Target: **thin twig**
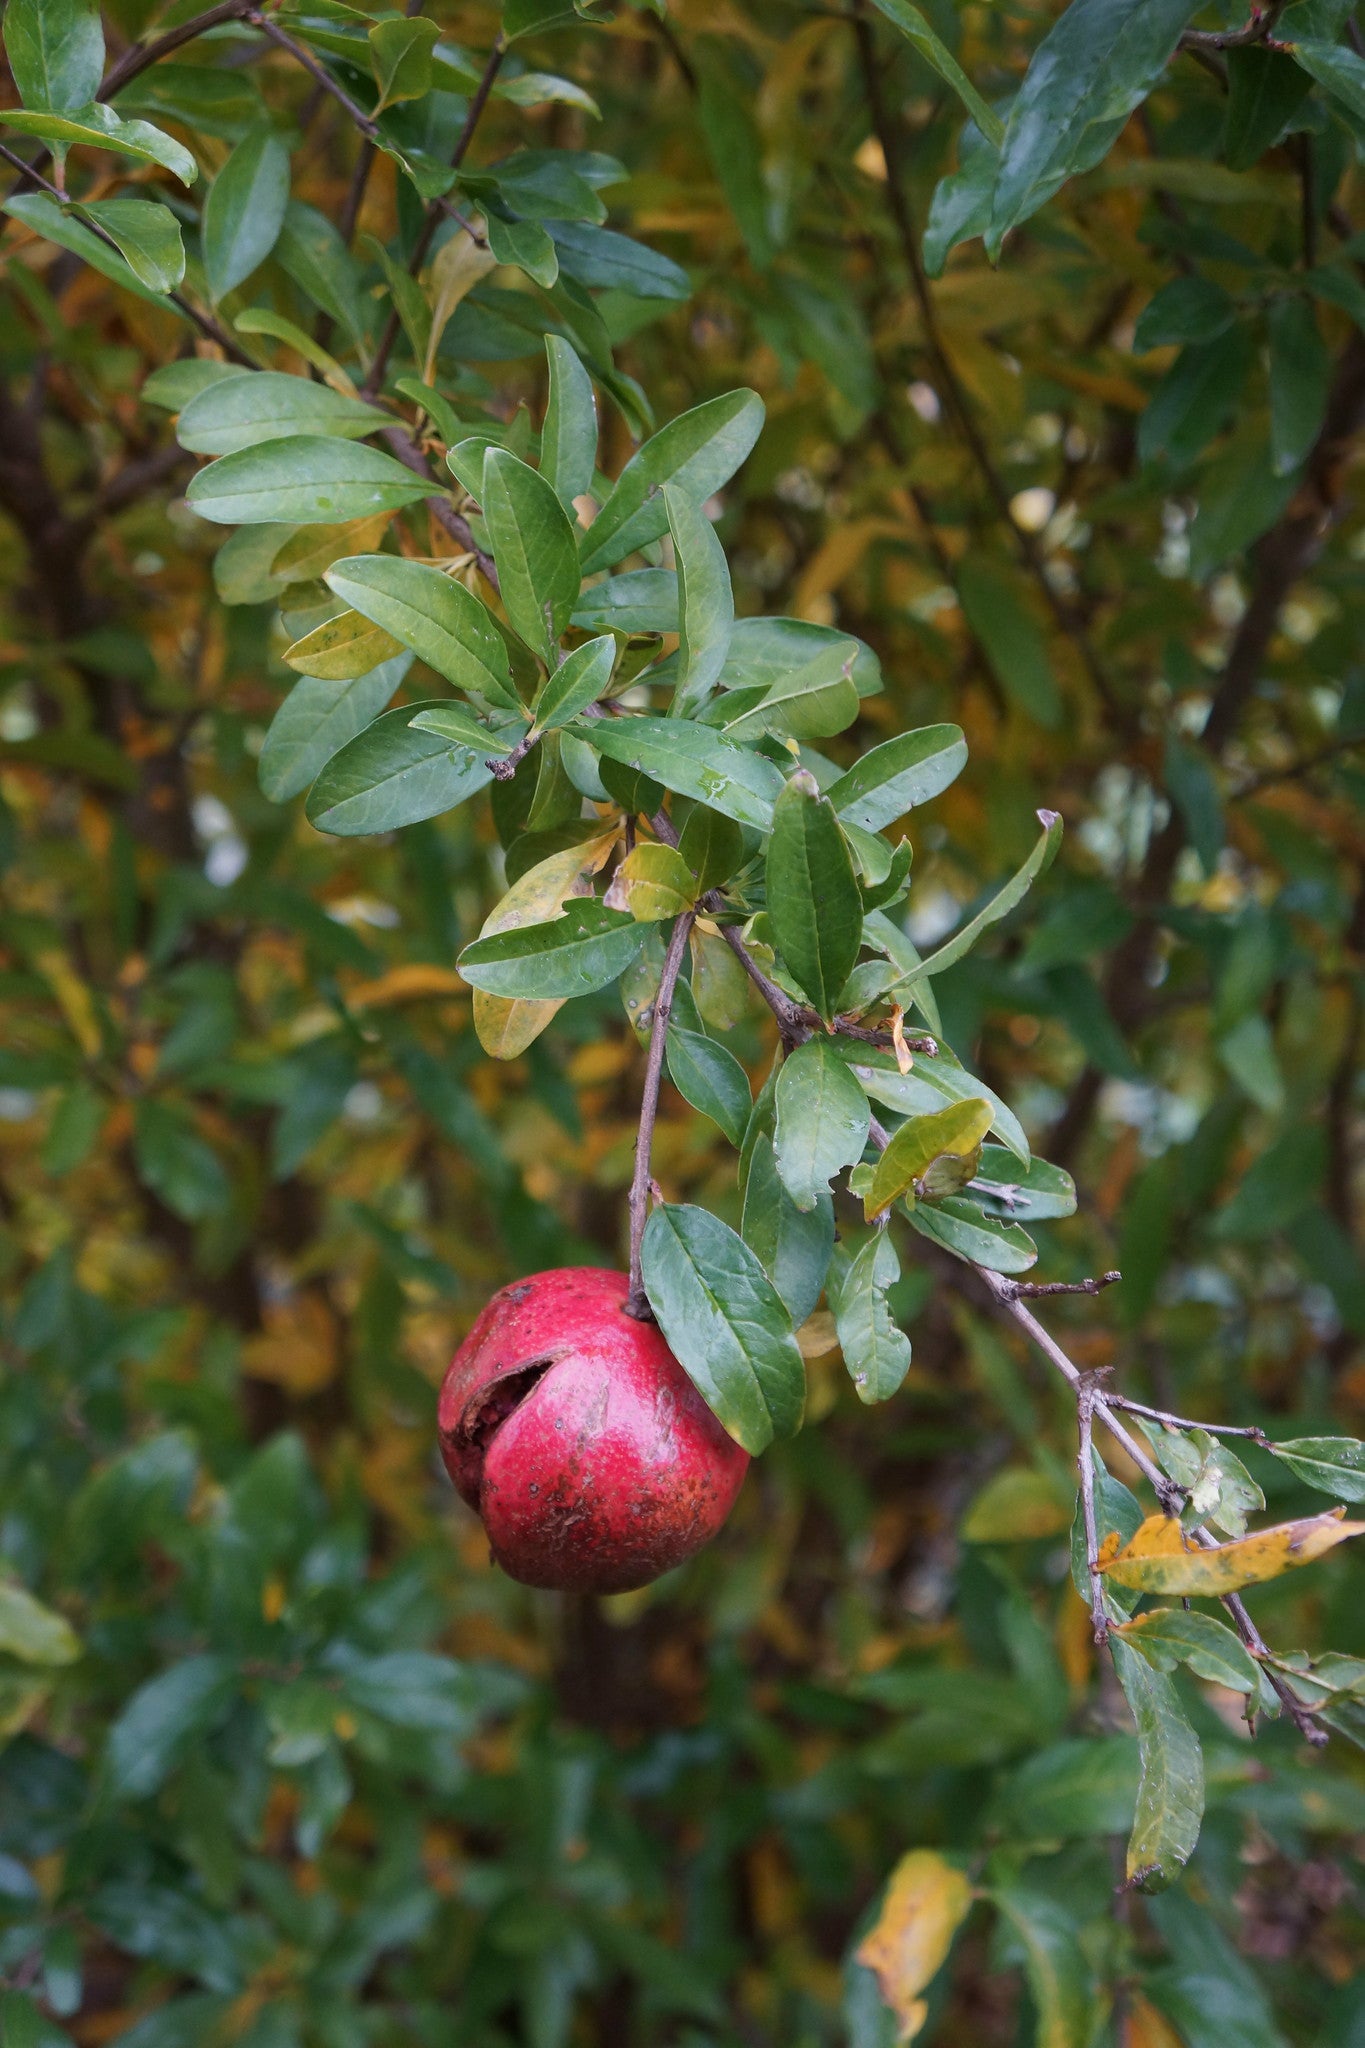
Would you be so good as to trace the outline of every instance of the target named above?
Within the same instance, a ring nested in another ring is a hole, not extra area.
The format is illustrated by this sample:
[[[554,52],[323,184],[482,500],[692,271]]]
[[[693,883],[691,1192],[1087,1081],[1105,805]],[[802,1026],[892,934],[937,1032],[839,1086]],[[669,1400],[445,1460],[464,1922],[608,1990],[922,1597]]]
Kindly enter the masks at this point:
[[[505,57],[506,47],[500,36],[491,49],[452,154],[451,167],[457,171],[465,158]],[[401,319],[394,308],[389,315],[363,388],[367,396],[374,396],[382,386],[390,355],[399,333]],[[424,223],[408,263],[409,275],[417,276],[428,253],[443,211],[441,203],[433,200],[428,206]]]
[[[428,510],[464,553],[473,555],[481,573],[496,592],[500,588],[496,567],[491,557],[479,547],[467,522],[453,507],[444,495],[434,494],[426,500]],[[435,482],[428,462],[415,442],[402,426],[396,424],[379,435],[396,457],[416,474]]]
[[[1249,20],[1239,30],[1222,32],[1186,31],[1180,36],[1177,48],[1191,53],[1224,51],[1270,41],[1289,0],[1270,0],[1267,6],[1253,6]]]
[[[1091,1600],[1091,1610],[1094,1638],[1097,1644],[1103,1644],[1108,1638],[1108,1616],[1098,1554],[1099,1547],[1095,1503],[1095,1479],[1092,1428],[1097,1383],[1091,1376],[1084,1376],[1077,1395],[1079,1482]]]
[[[1180,1416],[1122,1396],[1110,1391],[1106,1397],[1110,1405],[1176,1429],[1196,1429],[1217,1437],[1246,1437],[1262,1445],[1269,1444],[1264,1432],[1258,1425],[1232,1426],[1210,1423]]]
[[[251,6],[245,14],[245,20],[286,52],[309,72],[319,89],[334,98],[369,142],[374,143],[379,133],[377,123],[350,95],[310,51],[257,7]]]
[[[652,1144],[671,1007],[695,913],[687,912],[679,916],[673,926],[653,1011],[641,1104],[634,1173],[629,1199],[630,1237],[629,1289],[625,1304],[626,1312],[642,1322],[654,1319],[642,1282],[641,1249],[648,1215]]]
[[[1020,525],[1013,512],[1010,495],[978,424],[970,401],[947,348],[910,211],[898,133],[888,107],[871,24],[861,11],[852,17],[872,125],[885,159],[887,199],[920,315],[926,345],[962,437],[1004,525],[1059,629],[1074,645],[1092,685],[1115,724],[1122,730],[1131,724],[1079,620],[1054,586],[1035,536]]]
[[[1063,1295],[1095,1296],[1122,1278],[1120,1270],[1112,1269],[1101,1275],[1074,1282],[1053,1282],[1043,1283],[1010,1281],[1006,1283],[1014,1299],[1025,1298],[1035,1299]]]

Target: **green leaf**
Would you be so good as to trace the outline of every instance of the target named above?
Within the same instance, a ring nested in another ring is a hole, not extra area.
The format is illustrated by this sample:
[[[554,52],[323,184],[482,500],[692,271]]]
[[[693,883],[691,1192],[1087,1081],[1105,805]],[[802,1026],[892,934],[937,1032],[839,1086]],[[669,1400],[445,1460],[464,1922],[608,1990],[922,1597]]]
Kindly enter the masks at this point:
[[[375,554],[343,558],[325,572],[325,582],[344,603],[416,653],[429,667],[460,688],[519,713],[522,707],[512,681],[506,646],[484,605],[469,590],[434,566],[391,556]]]
[[[651,1216],[645,1230],[642,1257],[644,1283],[652,1307],[669,1346],[729,1434],[754,1456],[776,1439],[793,1435],[800,1428],[805,1400],[805,1368],[785,1305],[747,1244],[719,1218],[693,1205],[660,1205]]]
[[[959,1102],[975,1096],[990,1102],[994,1113],[993,1131],[1026,1170],[1032,1158],[1025,1133],[1013,1111],[986,1084],[956,1064],[941,1047],[938,1057],[918,1056],[909,1074],[901,1075],[890,1054],[859,1056],[854,1069],[873,1100],[906,1115],[919,1115],[938,1108],[944,1101]]]
[[[500,264],[521,269],[538,284],[547,289],[555,284],[559,274],[559,260],[554,241],[544,226],[534,221],[506,221],[490,212],[485,220],[489,248]]]
[[[712,692],[725,665],[734,621],[734,603],[728,566],[719,538],[697,499],[671,483],[663,486],[662,495],[674,548],[678,583],[680,640],[678,676],[670,709],[673,717],[693,716]]]
[[[668,1069],[672,1081],[689,1104],[715,1122],[734,1147],[741,1146],[752,1107],[750,1084],[743,1068],[731,1052],[707,1034],[671,1024],[666,1041]]]
[[[1315,310],[1308,299],[1295,295],[1277,299],[1270,307],[1267,320],[1270,355],[1269,370],[1272,465],[1276,476],[1289,476],[1308,455],[1322,428],[1333,374],[1332,358],[1320,333]]]
[[[137,277],[152,291],[165,294],[181,284],[185,271],[185,254],[178,221],[167,205],[142,200],[123,198],[83,203],[81,212],[110,236]]]
[[[230,1204],[233,1189],[218,1155],[199,1135],[184,1112],[161,1100],[145,1096],[135,1107],[133,1149],[139,1179],[177,1216],[191,1224],[222,1213]]]
[[[832,1177],[861,1158],[869,1137],[870,1109],[864,1091],[830,1040],[818,1035],[797,1048],[784,1063],[777,1078],[774,1152],[780,1178],[799,1210],[811,1211],[820,1197],[827,1194]]]
[[[732,743],[719,734],[695,723],[633,714],[628,718],[582,722],[573,730],[610,760],[641,771],[675,793],[693,798],[740,823],[765,831],[772,823],[774,805],[784,789],[782,771],[764,757]]]
[[[284,223],[290,188],[290,154],[285,142],[270,128],[262,125],[250,131],[230,154],[211,186],[204,203],[202,222],[203,261],[214,301],[221,300],[252,273],[272,252]]]
[[[492,780],[485,761],[432,732],[415,729],[410,721],[417,712],[438,707],[425,704],[399,706],[383,714],[329,759],[311,789],[304,812],[315,829],[337,836],[354,836],[391,831],[455,808]]]
[[[597,410],[591,378],[570,342],[558,335],[547,334],[545,340],[549,377],[549,392],[541,439],[540,469],[568,514],[574,513],[574,501],[590,491],[596,464],[598,436]]]
[[[1080,1942],[1075,1914],[1068,1904],[1041,1891],[1031,1891],[1020,1885],[992,1888],[989,1895],[1016,1938],[1029,1989],[1037,2015],[1036,2048],[1086,2048],[1094,2038],[1097,2018],[1090,1966]]]
[[[1160,1672],[1170,1673],[1185,1663],[1196,1676],[1244,1694],[1257,1695],[1260,1683],[1257,1665],[1232,1630],[1214,1618],[1194,1610],[1159,1606],[1114,1627],[1114,1634]]]
[[[1197,1845],[1204,1807],[1203,1761],[1199,1742],[1182,1709],[1172,1680],[1152,1667],[1121,1637],[1114,1633],[1109,1642],[1119,1679],[1137,1724],[1141,1771],[1136,1812],[1126,1858],[1127,1881],[1145,1892],[1160,1891],[1173,1882]]]
[[[272,802],[284,802],[308,787],[329,759],[373,721],[389,702],[410,666],[410,657],[401,654],[358,677],[331,681],[305,676],[298,681],[278,709],[267,732],[257,765],[261,790]]]
[[[1234,413],[1253,358],[1251,339],[1244,321],[1239,321],[1209,342],[1187,345],[1156,388],[1138,426],[1138,453],[1144,466],[1162,459],[1177,473],[1188,467]]]
[[[291,198],[273,254],[278,262],[320,310],[338,322],[354,343],[364,334],[365,320],[357,265],[334,223],[315,208]]]
[[[888,1231],[878,1229],[849,1257],[836,1253],[827,1288],[841,1351],[860,1401],[870,1405],[889,1399],[903,1383],[911,1362],[911,1343],[892,1316],[886,1293],[900,1279],[900,1263]]]
[[[103,103],[94,102],[65,111],[41,112],[6,110],[2,120],[8,128],[47,140],[60,159],[71,146],[83,145],[105,149],[164,166],[188,187],[198,176],[198,165],[189,151],[158,128],[141,120],[124,120]]]
[[[660,635],[679,631],[679,587],[675,570],[643,569],[608,577],[584,590],[573,614],[572,624],[586,631],[614,630],[627,635]]]
[[[764,407],[756,392],[742,390],[708,401],[673,420],[644,444],[627,464],[582,542],[581,567],[585,575],[618,561],[662,535],[668,528],[661,487],[667,483],[702,503],[725,484],[751,451],[763,423]]]
[[[1297,1439],[1266,1446],[1305,1485],[1329,1494],[1342,1501],[1357,1502],[1365,1500],[1365,1443],[1350,1438],[1326,1436]]]
[[[1139,1772],[1137,1744],[1130,1735],[1110,1735],[1068,1739],[1040,1751],[1012,1772],[989,1809],[988,1824],[1010,1841],[1046,1844],[1093,1836],[1127,1833],[1133,1823]]]
[[[788,783],[776,803],[765,868],[769,925],[786,965],[826,1023],[833,1017],[837,998],[858,956],[862,935],[862,902],[850,852],[831,802],[820,796],[814,778],[800,770]]]
[[[1108,152],[1126,120],[1159,80],[1199,0],[1073,0],[1034,52],[1025,77],[1012,106],[1003,141],[986,244],[988,253],[995,258],[1008,230],[1031,215],[1073,174],[1093,168]]]
[[[1015,1274],[1027,1271],[1036,1263],[1037,1250],[1031,1239],[1018,1226],[987,1215],[966,1197],[950,1197],[931,1204],[918,1203],[908,1213],[911,1224],[920,1234],[966,1260],[1000,1273]]]
[[[414,19],[387,19],[376,24],[368,33],[372,70],[378,90],[375,114],[398,102],[422,98],[432,87],[432,55],[440,35],[437,23],[420,17]]]
[[[202,358],[188,357],[164,365],[152,371],[143,383],[140,395],[144,402],[159,406],[177,414],[195,397],[214,384],[235,377],[250,376],[252,372],[241,365]]]
[[[1208,342],[1219,337],[1234,323],[1238,307],[1227,291],[1201,275],[1179,275],[1159,289],[1139,316],[1134,329],[1133,351],[1140,354],[1159,347]]]
[[[669,258],[630,237],[590,222],[554,220],[548,224],[563,272],[581,286],[628,293],[637,298],[678,301],[691,296],[691,282],[686,271]]]
[[[492,446],[484,456],[482,504],[508,618],[518,636],[552,667],[556,643],[567,627],[578,598],[581,579],[573,528],[549,481],[505,449]]]
[[[112,250],[96,236],[90,228],[44,192],[18,193],[0,204],[0,210],[21,222],[33,231],[80,257],[90,268],[142,299],[164,309],[168,303],[163,295],[147,286],[121,255]]]
[[[968,1098],[926,1115],[911,1118],[897,1130],[876,1163],[864,1201],[865,1216],[870,1220],[903,1196],[913,1206],[916,1186],[941,1157],[962,1161],[967,1180],[974,1173],[982,1142],[993,1121],[992,1105],[983,1099]]]
[[[413,729],[437,734],[453,745],[482,756],[508,754],[529,728],[524,721],[509,724],[500,732],[485,724],[467,707],[455,702],[443,702],[417,713],[412,720]]]
[[[132,1693],[110,1729],[105,1757],[108,1790],[115,1799],[146,1798],[160,1788],[195,1736],[206,1732],[222,1715],[232,1696],[236,1674],[229,1658],[211,1653],[190,1657],[164,1671]]]
[[[102,77],[105,47],[98,0],[10,0],[4,15],[4,44],[14,85],[25,108],[60,111],[93,103]]]
[[[932,28],[919,8],[910,4],[910,0],[874,0],[878,9],[905,37],[929,66],[950,86],[966,107],[984,136],[998,148],[1005,138],[1005,127],[974,87],[952,54]]]
[[[1044,831],[1028,858],[1007,884],[973,917],[956,932],[932,955],[901,975],[895,986],[899,989],[946,970],[969,952],[984,931],[1007,915],[1026,895],[1034,880],[1047,871],[1059,847],[1062,834],[1062,820],[1057,813],[1041,810],[1036,813]]]
[[[1286,45],[1294,61],[1324,88],[1330,96],[1358,121],[1365,121],[1365,60],[1353,50],[1341,44],[1317,38],[1299,38]]]
[[[744,1238],[770,1276],[789,1313],[794,1328],[799,1329],[816,1306],[825,1283],[836,1236],[833,1203],[828,1193],[819,1196],[812,1211],[799,1211],[778,1176],[772,1139],[764,1131],[755,1138],[746,1163],[741,1162],[744,1199],[741,1230]]]
[[[433,494],[433,485],[378,449],[328,436],[302,435],[239,450],[212,462],[191,480],[185,499],[201,517],[218,524],[339,524],[385,510],[392,511]]]
[[[0,1652],[35,1666],[64,1666],[77,1660],[83,1652],[80,1640],[65,1618],[40,1602],[21,1585],[0,1581]]]
[[[1025,1224],[1074,1215],[1077,1203],[1074,1181],[1065,1170],[1036,1157],[1022,1173],[1012,1155],[1001,1147],[987,1145],[983,1148],[971,1191],[987,1213]]]
[[[1055,730],[1063,716],[1063,706],[1042,632],[1024,602],[1015,572],[974,550],[965,555],[957,568],[957,588],[964,616],[1009,704],[1048,730]]]
[[[504,997],[540,1000],[586,995],[608,985],[630,966],[644,943],[644,928],[627,916],[611,911],[595,898],[569,903],[563,915],[547,922],[512,929],[477,940],[463,950],[456,962],[460,974],[474,987]]]
[[[708,712],[708,720],[717,720],[729,737],[749,742],[770,731],[807,741],[827,737],[845,729],[858,715],[859,697],[853,674],[859,651],[858,643],[849,638],[820,648],[807,662],[779,677],[766,687],[735,690]]]
[[[881,831],[949,786],[967,761],[967,747],[960,729],[953,725],[940,725],[906,732],[868,751],[825,792],[841,818],[869,832]]]
[[[704,894],[728,881],[746,860],[745,837],[735,821],[719,812],[698,804],[690,812],[683,826],[678,849],[684,861],[696,879],[698,894]]]
[[[1311,79],[1287,54],[1255,44],[1228,49],[1226,56],[1229,95],[1223,146],[1224,160],[1233,171],[1250,170],[1267,149],[1277,144],[1311,86]]]
[[[303,377],[265,371],[214,382],[184,404],[175,430],[181,446],[197,454],[224,455],[275,440],[303,435],[361,438],[393,423],[390,414]]]
[[[538,731],[555,729],[569,724],[605,693],[610,683],[616,655],[616,643],[609,633],[587,642],[572,653],[548,677],[534,704],[535,726]]]

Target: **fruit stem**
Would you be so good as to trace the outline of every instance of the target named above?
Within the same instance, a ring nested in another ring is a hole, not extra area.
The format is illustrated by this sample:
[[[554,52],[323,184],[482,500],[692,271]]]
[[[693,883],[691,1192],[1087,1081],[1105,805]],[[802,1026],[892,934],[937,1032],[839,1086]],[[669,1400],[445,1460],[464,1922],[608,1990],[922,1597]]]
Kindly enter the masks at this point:
[[[651,1153],[668,1027],[674,995],[695,913],[687,912],[677,918],[671,933],[653,1011],[641,1104],[634,1172],[629,1200],[630,1232],[629,1287],[624,1311],[642,1322],[654,1319],[642,1281],[641,1252],[649,1206]]]

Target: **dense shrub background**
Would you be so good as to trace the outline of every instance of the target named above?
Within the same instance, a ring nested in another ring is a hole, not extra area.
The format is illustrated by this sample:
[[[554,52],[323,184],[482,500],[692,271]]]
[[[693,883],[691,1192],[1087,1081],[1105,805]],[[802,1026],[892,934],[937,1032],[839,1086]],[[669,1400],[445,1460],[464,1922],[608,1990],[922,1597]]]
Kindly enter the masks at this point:
[[[502,890],[484,806],[382,840],[330,841],[259,792],[255,757],[288,680],[269,582],[230,567],[180,498],[192,468],[139,386],[195,334],[11,219],[0,247],[0,1576],[66,1619],[71,1636],[0,1589],[0,1961],[5,2048],[126,2041],[129,2048],[624,2047],[881,2048],[896,2032],[848,1951],[900,1854],[944,1847],[1009,1908],[975,1913],[929,1998],[935,2044],[1216,2048],[1365,2043],[1361,1935],[1365,1778],[1345,1737],[1312,1754],[1279,1724],[1246,1741],[1234,1698],[1182,1680],[1209,1756],[1210,1818],[1184,1887],[1154,1902],[1114,1896],[1113,1850],[1131,1815],[1132,1744],[1066,1569],[1075,1411],[1065,1391],[943,1266],[914,1266],[899,1290],[916,1363],[890,1409],[861,1410],[834,1354],[812,1360],[812,1427],[762,1459],[716,1548],[658,1587],[598,1604],[530,1594],[500,1577],[434,1459],[433,1391],[454,1345],[497,1284],[559,1261],[621,1262],[641,1053],[614,998],[576,1006],[508,1069],[481,1055],[453,958]],[[842,624],[873,643],[888,680],[853,739],[951,717],[968,731],[972,764],[917,829],[911,932],[930,940],[1024,856],[1039,803],[1066,816],[1066,849],[1035,901],[938,986],[949,1039],[1079,1181],[1081,1214],[1042,1233],[1049,1277],[1123,1267],[1112,1294],[1049,1308],[1075,1359],[1186,1413],[1359,1435],[1365,1417],[1359,1217],[1365,554],[1355,463],[1365,392],[1359,115],[1318,88],[1255,130],[1240,56],[1177,55],[1111,152],[1013,236],[996,271],[973,241],[926,282],[920,241],[937,181],[958,162],[959,101],[881,17],[761,1],[686,0],[529,35],[516,58],[569,78],[599,106],[491,101],[470,161],[529,145],[619,156],[610,220],[684,267],[689,297],[599,296],[618,362],[663,419],[740,382],[764,393],[769,427],[717,510],[741,605]],[[360,146],[342,110],[256,32],[234,23],[143,75],[135,102],[216,168],[264,109],[292,149],[295,198],[343,219]],[[474,295],[441,353],[442,388],[504,417],[544,399],[540,333],[478,311]],[[1365,1654],[1364,1563],[1346,1552],[1255,1600],[1276,1642]],[[988,99],[1010,93],[1058,9],[938,4],[926,10]],[[727,1207],[731,1170],[710,1126],[666,1092],[654,1168],[670,1194]],[[407,253],[418,216],[381,155],[362,190],[355,252],[368,320],[382,321],[380,248]],[[276,252],[235,297],[315,327],[306,279]],[[195,11],[120,0],[104,9],[111,57]],[[497,14],[440,0],[422,10],[481,63]],[[1261,1460],[1272,1510],[1309,1512],[1314,1500]],[[1345,10],[1314,3],[1305,30],[1352,46]],[[755,1075],[770,1042],[750,1019],[730,1036]],[[632,446],[623,416],[605,409],[610,470]]]

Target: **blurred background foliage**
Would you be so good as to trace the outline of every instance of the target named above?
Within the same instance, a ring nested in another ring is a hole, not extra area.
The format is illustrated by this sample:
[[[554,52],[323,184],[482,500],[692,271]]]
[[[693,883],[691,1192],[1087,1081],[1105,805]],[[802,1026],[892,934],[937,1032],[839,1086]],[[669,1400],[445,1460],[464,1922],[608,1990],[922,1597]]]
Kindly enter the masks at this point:
[[[989,1889],[929,1991],[923,2037],[945,2047],[1360,2048],[1365,1773],[1343,1737],[1315,1755],[1278,1724],[1248,1742],[1234,1696],[1182,1679],[1209,1761],[1209,1820],[1183,1888],[1154,1902],[1115,1895],[1115,1846],[1132,1816],[1134,1744],[1067,1571],[1074,1406],[944,1268],[912,1265],[898,1292],[916,1356],[890,1409],[861,1409],[833,1353],[811,1358],[814,1425],[758,1462],[721,1542],[671,1580],[601,1603],[531,1594],[500,1577],[435,1460],[433,1391],[455,1344],[499,1283],[554,1262],[621,1263],[641,1054],[615,998],[575,1006],[510,1067],[482,1057],[453,959],[501,892],[500,854],[479,805],[386,839],[328,840],[260,794],[256,757],[288,682],[270,578],[182,505],[191,465],[139,389],[149,370],[211,343],[11,217],[0,241],[0,1956],[5,2048],[126,2041],[128,2047],[887,2048],[898,2028],[851,1952],[898,1857],[932,1846]],[[996,270],[975,241],[948,255],[963,111],[940,77],[880,15],[758,0],[687,0],[580,21],[527,7],[505,81],[556,73],[574,89],[493,99],[470,161],[524,148],[608,151],[627,167],[610,220],[682,267],[688,295],[638,296],[627,272],[588,278],[618,362],[662,419],[743,382],[765,395],[769,427],[715,512],[740,605],[845,626],[874,645],[887,678],[855,738],[953,718],[970,738],[971,766],[917,830],[910,935],[929,944],[1027,852],[1040,803],[1064,813],[1066,848],[1036,900],[937,985],[948,1039],[1079,1181],[1080,1215],[1042,1231],[1046,1277],[1124,1269],[1102,1301],[1049,1305],[1075,1359],[1170,1407],[1295,1433],[1365,1430],[1359,1214],[1365,541],[1353,478],[1365,393],[1361,118],[1270,49],[1179,53],[1110,152],[1013,235]],[[343,110],[249,24],[232,20],[140,75],[119,110],[160,121],[214,173],[263,119],[291,149],[293,200],[355,227],[364,324],[384,318],[387,257],[411,251],[421,213],[388,157],[369,163]],[[462,304],[441,348],[441,388],[506,419],[544,400],[541,302],[502,271]],[[1343,1553],[1255,1599],[1274,1638],[1365,1655],[1365,1560]],[[931,1],[925,12],[991,104],[1006,102],[1058,8]],[[717,1134],[666,1089],[654,1166],[670,1197],[734,1205]],[[300,215],[237,298],[307,328],[328,320]],[[103,9],[111,59],[197,10],[117,0]],[[439,0],[421,10],[481,65],[500,17]],[[1347,8],[1312,0],[1302,33],[1352,42]],[[772,1047],[750,1018],[730,1038],[756,1077]],[[1316,1503],[1260,1460],[1273,1510]],[[630,452],[631,423],[607,408],[609,469]],[[196,204],[142,169],[182,216],[194,266]]]

